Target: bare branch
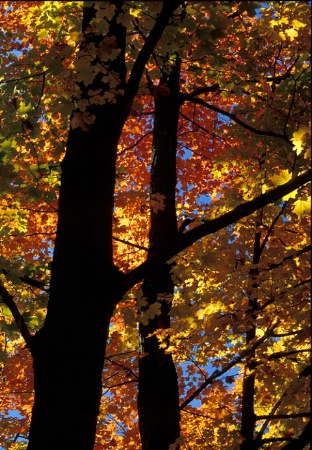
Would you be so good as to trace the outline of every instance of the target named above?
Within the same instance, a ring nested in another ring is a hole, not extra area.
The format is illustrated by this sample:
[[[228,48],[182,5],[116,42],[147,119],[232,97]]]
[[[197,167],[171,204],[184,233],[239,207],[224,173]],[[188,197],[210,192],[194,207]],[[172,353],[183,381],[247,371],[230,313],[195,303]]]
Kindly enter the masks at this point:
[[[273,263],[268,266],[268,268],[262,270],[272,270],[280,266],[287,260],[291,260],[307,252],[311,251],[312,247],[311,245],[308,245],[300,250],[294,254],[284,257],[282,261],[278,263]]]
[[[117,366],[118,367],[119,367],[125,372],[129,375],[128,376],[130,375],[136,379],[137,381],[138,377],[128,366],[127,368],[127,366],[108,357],[105,357],[105,361],[106,360],[112,364]]]
[[[275,420],[292,418],[311,417],[311,413],[309,412],[303,412],[301,413],[282,414],[270,415],[258,415],[256,416],[257,420],[261,420],[268,419],[272,420],[277,419]]]
[[[273,231],[275,225],[285,210],[289,203],[285,202],[282,207],[278,214],[275,216],[264,238],[259,250],[259,251],[261,255],[263,251],[268,240],[270,236]]]
[[[11,295],[6,288],[0,279],[0,294],[4,302],[10,310],[13,316],[17,326],[21,333],[28,347],[30,348],[32,343],[33,337],[30,333],[26,324],[14,300],[14,296]]]
[[[278,352],[268,355],[268,358],[271,359],[279,358],[284,357],[288,357],[292,355],[304,352],[311,352],[311,348],[307,349],[305,349],[295,350],[287,352]]]
[[[237,356],[233,359],[221,369],[215,370],[188,398],[183,401],[179,408],[182,410],[196,398],[207,386],[211,384],[219,377],[225,373],[247,356],[255,351],[267,338],[271,336],[274,330],[278,326],[277,322],[273,327],[269,328],[264,335],[251,346],[243,351]]]
[[[25,79],[29,79],[39,77],[39,76],[43,76],[44,77],[46,75],[47,71],[43,71],[36,74],[25,76],[18,78],[13,79],[5,80],[0,81],[0,84],[3,84],[13,82],[18,82]]]
[[[131,149],[135,147],[144,139],[149,135],[150,135],[154,132],[153,131],[149,131],[139,138],[134,144],[130,146],[125,148],[118,153],[118,156],[122,155],[122,154]]]
[[[287,136],[288,135],[278,133],[271,131],[259,130],[248,124],[244,122],[240,119],[234,114],[224,110],[214,105],[210,104],[199,98],[192,98],[189,100],[193,103],[198,104],[218,113],[230,118],[236,123],[242,127],[250,131],[255,134],[265,136],[275,137],[286,141],[288,145],[293,145]]]
[[[126,245],[131,246],[138,249],[146,251],[148,251],[148,248],[140,245],[138,244],[133,243],[113,236],[113,240],[120,242]]]

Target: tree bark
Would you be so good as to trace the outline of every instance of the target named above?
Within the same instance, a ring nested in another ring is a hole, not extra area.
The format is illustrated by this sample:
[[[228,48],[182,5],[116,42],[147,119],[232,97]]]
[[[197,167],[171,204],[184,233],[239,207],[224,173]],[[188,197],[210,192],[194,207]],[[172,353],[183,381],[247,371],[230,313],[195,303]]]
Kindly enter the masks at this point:
[[[75,449],[92,450],[94,445],[97,419],[102,392],[101,378],[110,320],[115,306],[123,294],[117,287],[122,285],[121,280],[122,276],[113,264],[112,241],[112,215],[114,202],[115,166],[117,147],[123,124],[123,111],[121,105],[117,103],[89,106],[87,112],[96,119],[86,130],[81,127],[70,128],[65,156],[62,165],[62,169],[57,233],[53,259],[48,309],[44,327],[36,334],[31,350],[33,356],[35,399],[29,436],[29,450]],[[118,88],[124,88],[126,73],[124,58],[126,30],[116,21],[119,11],[116,4],[116,13],[110,24],[110,33],[116,35],[116,43],[120,50],[119,56],[109,63],[111,69],[117,72],[120,78]],[[96,11],[92,6],[84,9],[83,28],[85,35],[84,45],[91,43],[96,46],[104,37],[88,31],[88,26]],[[106,90],[110,87],[103,82],[99,73],[90,85],[80,84],[82,98],[88,99],[88,91],[99,89]]]
[[[141,356],[139,362],[139,388],[138,399],[139,425],[143,450],[168,450],[170,444],[174,444],[180,433],[179,419],[180,421],[178,383],[174,362],[170,353],[166,353],[166,349],[160,347],[158,338],[153,334],[158,330],[167,331],[170,327],[170,311],[173,297],[174,287],[170,272],[171,266],[165,263],[145,278],[142,287],[143,297],[147,304],[140,310],[143,315],[155,303],[160,303],[161,312],[148,320],[147,324],[141,322],[139,327]],[[149,248],[148,257],[155,255],[165,247],[170,245],[177,237],[177,227],[175,203],[176,175],[176,151],[177,143],[176,139],[179,114],[179,105],[177,98],[179,83],[180,64],[177,59],[169,74],[164,73],[157,88],[155,88],[155,118],[153,134],[153,146],[151,176],[151,199],[161,199],[164,203],[151,208],[151,225],[149,237]],[[169,339],[165,339],[165,346],[169,345]]]
[[[44,326],[33,338],[31,348],[34,369],[35,398],[30,429],[28,450],[76,449],[91,450],[94,446],[97,419],[102,392],[101,377],[110,320],[115,307],[126,291],[136,283],[134,279],[130,281],[113,265],[112,232],[117,145],[147,62],[174,11],[182,1],[164,2],[160,12],[134,63],[127,84],[125,57],[126,31],[119,16],[123,11],[123,1],[116,0],[107,5],[103,2],[86,3],[83,12],[82,29],[84,37],[81,50],[88,59],[107,37],[114,37],[112,47],[115,57],[102,60],[99,55],[90,63],[90,74],[93,66],[98,66],[93,81],[79,82],[80,98],[89,104],[85,110],[76,109],[73,114],[86,112],[94,119],[94,123],[85,126],[70,128],[65,157],[62,163],[62,170],[57,233],[53,258],[48,309]],[[95,30],[91,21],[96,15],[97,8],[111,7],[112,3],[115,8],[114,15],[108,21],[108,31],[105,36]],[[100,90],[103,96],[107,91],[113,100],[102,104],[93,104],[90,100],[94,92]],[[111,72],[113,85],[106,81]],[[91,44],[92,52],[88,51],[88,44]]]
[[[242,406],[241,429],[241,434],[244,440],[241,445],[241,450],[256,450],[257,446],[254,441],[254,432],[256,420],[254,409],[255,385],[256,374],[255,371],[255,359],[256,355],[253,351],[246,359],[244,371],[242,391]],[[256,232],[255,237],[254,245],[253,264],[257,265],[259,263],[261,252],[260,247],[261,232]],[[248,303],[250,318],[254,323],[256,319],[255,311],[257,310],[258,302],[256,297],[250,295]],[[246,346],[256,337],[256,325],[252,324],[250,328],[246,333]],[[255,283],[252,287],[256,288],[257,278],[257,274],[255,270],[250,274]],[[261,222],[257,220],[256,228],[260,226]]]
[[[246,362],[244,370],[242,393],[242,405],[241,428],[241,436],[243,437],[243,441],[241,445],[241,450],[257,450],[258,446],[254,439],[255,426],[256,422],[256,416],[254,410],[255,387],[256,375],[256,352],[254,351],[246,358]],[[254,293],[250,294],[248,304],[250,317],[253,323],[250,328],[246,333],[246,346],[256,337],[256,312],[258,308],[258,299],[255,294],[259,286],[257,278],[258,274],[257,269],[254,269],[250,274],[251,278],[254,282],[252,286]],[[255,235],[253,254],[253,264],[258,265],[260,261],[260,257],[262,252],[261,239],[261,232],[256,231]],[[256,223],[256,230],[262,225],[262,212],[260,209]]]

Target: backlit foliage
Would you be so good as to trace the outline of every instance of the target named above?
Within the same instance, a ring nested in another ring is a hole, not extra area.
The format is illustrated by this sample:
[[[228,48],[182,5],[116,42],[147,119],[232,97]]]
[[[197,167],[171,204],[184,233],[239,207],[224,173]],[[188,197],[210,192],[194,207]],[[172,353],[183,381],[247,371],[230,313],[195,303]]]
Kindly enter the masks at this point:
[[[150,207],[155,211],[163,207],[161,195],[150,198],[149,189],[154,108],[154,99],[160,94],[160,69],[168,58],[166,71],[178,56],[181,60],[180,92],[181,102],[178,131],[176,208],[179,227],[189,219],[187,230],[230,211],[236,206],[294,178],[309,167],[310,95],[310,9],[307,2],[186,2],[177,9],[149,61],[119,143],[114,216],[114,255],[117,266],[126,273],[145,260],[147,250]],[[175,286],[171,328],[156,334],[165,349],[173,355],[179,376],[182,422],[181,449],[238,449],[240,444],[242,386],[246,363],[251,357],[255,380],[254,410],[257,417],[255,433],[265,449],[277,450],[299,433],[308,420],[310,379],[305,370],[310,360],[310,192],[307,184],[278,201],[213,234],[203,238],[179,254],[171,271]],[[82,112],[72,117],[72,125],[87,130],[93,119],[83,112],[83,100],[78,98],[76,82],[93,80],[97,72],[95,49],[81,50],[82,2],[0,2],[0,233],[1,357],[2,363],[1,449],[25,449],[33,396],[31,358],[4,297],[6,293],[13,298],[31,334],[39,329],[44,320],[49,288],[49,272],[56,229],[60,163],[64,155],[70,113],[79,107]],[[142,295],[139,286],[135,286],[117,307],[111,324],[109,344],[103,375],[103,399],[95,449],[140,449],[136,402],[139,352],[138,325],[159,313],[157,303],[143,315],[138,315]],[[128,32],[127,67],[130,72],[163,2],[137,2],[124,2],[123,22]],[[108,2],[96,2],[100,5],[92,26],[103,33],[115,6]],[[105,97],[94,91],[93,102],[99,104],[114,101],[114,83],[110,78],[111,90]],[[109,59],[114,57],[114,42],[105,42],[99,51]],[[247,343],[245,333],[254,328],[255,338]],[[88,280],[105,290],[104,280]]]

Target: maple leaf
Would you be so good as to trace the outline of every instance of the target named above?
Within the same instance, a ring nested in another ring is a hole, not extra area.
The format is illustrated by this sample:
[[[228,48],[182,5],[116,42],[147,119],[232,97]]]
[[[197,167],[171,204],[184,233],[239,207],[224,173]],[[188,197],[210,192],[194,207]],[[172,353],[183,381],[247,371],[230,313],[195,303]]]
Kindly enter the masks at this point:
[[[159,194],[161,193],[151,194],[150,204],[151,208],[154,213],[156,213],[160,210],[164,210],[165,208],[164,200],[166,199],[165,195]]]
[[[274,185],[277,186],[288,182],[292,177],[292,175],[289,170],[285,169],[278,174],[271,177],[271,179]]]
[[[302,200],[298,199],[298,200],[294,202],[294,206],[293,210],[295,214],[299,217],[301,217],[305,215],[309,215],[311,211],[311,198],[310,198],[306,200]]]
[[[306,144],[306,136],[310,133],[310,129],[306,127],[301,127],[303,128],[299,128],[295,133],[294,131],[293,136],[291,139],[292,141],[297,154],[300,155],[304,148],[304,144]]]

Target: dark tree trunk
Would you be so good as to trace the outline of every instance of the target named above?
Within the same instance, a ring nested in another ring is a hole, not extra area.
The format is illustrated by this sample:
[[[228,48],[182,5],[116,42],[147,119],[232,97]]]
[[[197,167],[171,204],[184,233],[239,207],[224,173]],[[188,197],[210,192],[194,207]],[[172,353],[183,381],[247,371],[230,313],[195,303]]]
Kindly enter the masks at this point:
[[[116,144],[108,141],[108,134],[112,136],[112,126],[106,117],[107,128],[102,125],[103,121],[99,120],[87,134],[79,129],[71,130],[68,141],[67,154],[62,165],[62,185],[60,194],[59,221],[52,271],[50,296],[46,321],[44,326],[36,336],[32,351],[34,362],[35,386],[35,400],[30,431],[29,450],[62,448],[93,449],[96,423],[101,396],[101,376],[109,324],[114,307],[119,298],[116,286],[120,286],[120,275],[112,262],[111,240],[112,192],[114,181],[112,176]]]
[[[57,236],[55,243],[47,317],[43,328],[37,333],[31,348],[34,364],[35,399],[29,437],[29,450],[71,449],[93,450],[97,419],[102,392],[101,377],[110,320],[115,306],[121,297],[122,276],[113,264],[112,243],[112,216],[114,200],[115,166],[117,147],[123,124],[124,115],[121,106],[117,104],[90,105],[87,110],[96,120],[86,130],[79,127],[70,129],[65,157],[62,163],[62,169]],[[121,54],[109,63],[111,69],[118,73],[121,79],[118,88],[125,88],[126,71],[124,61],[125,29],[115,21],[118,14],[118,6],[115,17],[110,21],[110,34],[114,34]],[[87,27],[95,13],[94,8],[84,8],[83,31],[86,31],[84,45],[91,43],[96,46],[104,37],[88,32]],[[90,85],[80,84],[82,98],[88,99],[88,89],[109,89],[98,74]]]
[[[256,416],[254,410],[255,386],[256,376],[256,354],[254,350],[246,359],[246,362],[244,372],[242,392],[242,406],[241,429],[241,436],[243,437],[243,441],[241,445],[241,450],[258,450],[258,445],[254,438],[256,420]],[[258,308],[258,300],[256,294],[258,286],[258,272],[254,268],[250,275],[254,282],[252,286],[253,290],[248,302],[250,318],[255,324],[256,318],[256,312]],[[255,265],[259,264],[261,255],[263,248],[261,245],[261,232],[256,232],[255,236],[253,256],[253,264]],[[256,337],[256,325],[252,324],[246,335],[246,346]],[[259,219],[256,224],[256,228],[260,227],[262,221]]]
[[[139,422],[142,445],[142,450],[168,450],[170,444],[174,443],[180,434],[179,419],[180,421],[179,406],[178,381],[174,363],[171,354],[166,353],[165,349],[160,347],[156,335],[148,337],[157,330],[168,330],[170,326],[170,312],[174,287],[170,272],[172,266],[165,264],[144,280],[142,287],[143,297],[147,304],[140,310],[143,314],[152,305],[158,302],[161,306],[161,313],[150,319],[147,324],[140,323],[140,345],[141,357],[139,361],[139,389],[138,400]],[[153,136],[153,148],[151,174],[151,200],[156,199],[159,194],[164,197],[158,197],[164,201],[159,210],[151,208],[151,227],[149,237],[149,258],[165,249],[177,238],[177,228],[175,202],[176,176],[176,140],[179,111],[178,95],[179,85],[179,61],[176,62],[169,75],[164,73],[155,92],[155,118]]]
[[[110,320],[115,306],[126,292],[146,274],[146,270],[138,279],[120,274],[113,263],[112,240],[112,227],[117,147],[124,123],[127,118],[145,66],[152,52],[180,1],[165,2],[134,64],[127,84],[125,59],[126,31],[119,16],[122,12],[124,1],[117,0],[110,2],[87,2],[83,12],[82,29],[84,36],[79,57],[89,61],[88,79],[78,83],[81,100],[88,104],[87,109],[77,109],[73,114],[73,119],[84,113],[88,113],[94,123],[70,128],[66,152],[62,165],[62,169],[57,236],[55,243],[47,317],[44,326],[35,336],[31,348],[34,364],[35,388],[35,399],[29,436],[29,450],[51,450],[59,449],[92,450],[94,445],[97,419],[102,392],[101,377]],[[108,30],[105,36],[95,30],[95,22],[89,26],[98,8],[110,8],[106,25]],[[102,51],[96,51],[104,42],[108,38],[105,48],[111,47],[115,56],[101,59]],[[100,92],[103,99],[108,92],[107,101],[92,102],[94,92]],[[94,78],[91,82],[89,78],[95,65]],[[112,18],[111,13],[112,4],[116,7]],[[91,54],[96,56],[89,62]]]

